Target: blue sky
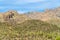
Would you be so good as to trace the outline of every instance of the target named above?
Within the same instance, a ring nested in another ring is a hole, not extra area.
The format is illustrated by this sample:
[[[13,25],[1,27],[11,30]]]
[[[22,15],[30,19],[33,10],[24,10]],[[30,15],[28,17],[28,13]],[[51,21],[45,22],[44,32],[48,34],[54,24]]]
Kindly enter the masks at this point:
[[[17,11],[22,13],[32,11],[41,11],[46,9],[50,9],[60,7],[60,0],[0,0],[0,12],[4,12],[10,10],[17,10]]]

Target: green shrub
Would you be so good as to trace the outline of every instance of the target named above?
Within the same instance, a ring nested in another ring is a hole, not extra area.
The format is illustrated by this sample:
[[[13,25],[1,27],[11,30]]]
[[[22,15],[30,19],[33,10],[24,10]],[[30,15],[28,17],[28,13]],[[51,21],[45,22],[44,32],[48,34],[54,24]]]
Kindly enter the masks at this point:
[[[57,35],[56,40],[60,40],[60,36],[58,36]]]

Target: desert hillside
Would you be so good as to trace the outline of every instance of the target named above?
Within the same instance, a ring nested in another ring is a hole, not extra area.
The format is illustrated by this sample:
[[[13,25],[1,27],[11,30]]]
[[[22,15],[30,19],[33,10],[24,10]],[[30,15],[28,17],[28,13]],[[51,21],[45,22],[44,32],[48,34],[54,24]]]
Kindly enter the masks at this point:
[[[60,27],[60,7],[53,9],[47,9],[43,12],[31,12],[27,14],[29,15],[26,15],[32,19],[40,20],[45,21],[49,23],[55,24],[56,25]]]
[[[46,10],[43,12],[29,12],[25,14],[18,13],[18,12],[14,10],[10,10],[6,12],[0,13],[0,40],[60,40],[60,8],[55,8],[57,9],[52,9]]]
[[[18,12],[14,10],[10,10],[6,12],[2,13],[0,13],[0,17],[1,15],[0,20],[3,21],[7,21],[11,20],[20,21],[33,19],[45,21],[47,21],[55,19],[60,20],[60,7],[53,9],[47,9],[43,12],[29,12],[25,14],[18,13]]]
[[[9,11],[2,13],[0,13],[0,22],[10,22],[14,23],[12,22],[20,23],[25,21],[26,20],[31,19],[24,14],[19,14],[17,11],[13,10],[9,10]]]
[[[13,25],[8,24],[10,23],[3,22],[5,23],[0,22],[0,40],[55,40],[60,34],[60,28],[55,25],[47,23],[48,22],[44,22],[39,20],[28,20],[24,22],[19,24]]]
[[[32,12],[31,14],[31,11],[28,15],[30,18],[35,19],[42,20],[43,21],[47,21],[53,19],[60,19],[60,6],[59,8],[51,9],[47,9],[43,12]]]

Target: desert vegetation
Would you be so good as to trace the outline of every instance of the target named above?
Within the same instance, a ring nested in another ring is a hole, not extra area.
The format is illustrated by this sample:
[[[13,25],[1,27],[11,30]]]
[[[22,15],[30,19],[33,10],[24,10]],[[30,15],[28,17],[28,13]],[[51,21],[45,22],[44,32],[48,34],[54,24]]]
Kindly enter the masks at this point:
[[[39,20],[28,20],[20,24],[12,25],[5,22],[3,23],[0,22],[0,40],[56,40],[54,39],[59,40],[60,36],[59,38],[60,34],[60,28],[58,27],[57,26],[57,25],[50,24]]]

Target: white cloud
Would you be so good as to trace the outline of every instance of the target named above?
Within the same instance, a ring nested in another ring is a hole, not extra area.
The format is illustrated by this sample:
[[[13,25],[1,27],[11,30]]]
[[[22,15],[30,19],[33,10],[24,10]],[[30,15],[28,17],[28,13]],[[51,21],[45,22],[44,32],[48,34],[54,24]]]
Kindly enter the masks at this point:
[[[28,2],[35,2],[44,1],[46,0],[23,0],[21,1]]]
[[[29,3],[40,2],[47,1],[45,0],[15,0],[15,4],[22,4]]]
[[[20,14],[22,14],[27,12],[29,11],[22,11],[18,10],[17,12]]]

